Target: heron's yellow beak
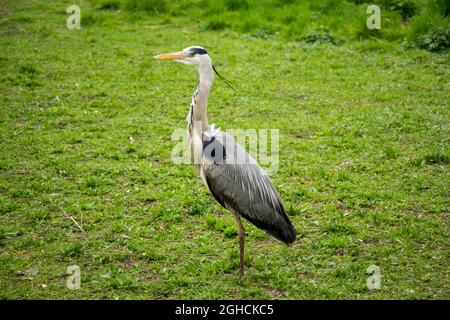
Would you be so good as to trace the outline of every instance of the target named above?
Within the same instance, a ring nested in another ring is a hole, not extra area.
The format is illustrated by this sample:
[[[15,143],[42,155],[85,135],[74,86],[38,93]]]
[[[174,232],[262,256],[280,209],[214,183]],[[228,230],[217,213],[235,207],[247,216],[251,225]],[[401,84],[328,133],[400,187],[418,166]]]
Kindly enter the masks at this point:
[[[163,54],[158,55],[154,56],[155,59],[170,60],[181,60],[187,57],[187,53],[186,53],[182,51],[178,52],[175,52]]]

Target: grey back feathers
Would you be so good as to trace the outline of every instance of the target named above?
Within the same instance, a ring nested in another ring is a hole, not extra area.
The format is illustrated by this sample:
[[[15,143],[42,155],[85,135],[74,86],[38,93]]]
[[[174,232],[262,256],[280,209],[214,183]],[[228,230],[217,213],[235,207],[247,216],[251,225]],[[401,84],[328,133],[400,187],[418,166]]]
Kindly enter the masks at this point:
[[[280,198],[268,176],[252,157],[228,135],[222,133],[210,125],[206,134],[206,140],[203,144],[204,151],[203,162],[200,173],[209,190],[218,202],[224,207],[238,213],[259,228],[264,230],[276,238],[288,244],[295,240],[296,232],[286,213],[284,206]]]

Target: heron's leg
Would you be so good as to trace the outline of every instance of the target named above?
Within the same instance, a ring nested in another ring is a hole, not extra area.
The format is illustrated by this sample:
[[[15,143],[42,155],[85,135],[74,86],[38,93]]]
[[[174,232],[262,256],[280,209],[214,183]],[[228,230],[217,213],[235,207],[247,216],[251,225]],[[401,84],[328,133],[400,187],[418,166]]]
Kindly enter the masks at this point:
[[[244,274],[244,252],[245,234],[245,230],[241,221],[239,213],[235,212],[235,216],[237,223],[239,227],[239,231],[240,249],[240,277],[243,278]]]

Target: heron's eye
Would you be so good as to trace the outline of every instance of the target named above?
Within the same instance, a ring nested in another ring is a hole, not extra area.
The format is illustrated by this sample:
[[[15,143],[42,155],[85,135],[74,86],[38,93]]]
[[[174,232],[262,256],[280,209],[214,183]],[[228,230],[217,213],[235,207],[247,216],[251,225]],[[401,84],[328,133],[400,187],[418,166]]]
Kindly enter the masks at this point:
[[[196,55],[196,53],[194,52],[189,52],[188,55],[190,57],[192,57]]]

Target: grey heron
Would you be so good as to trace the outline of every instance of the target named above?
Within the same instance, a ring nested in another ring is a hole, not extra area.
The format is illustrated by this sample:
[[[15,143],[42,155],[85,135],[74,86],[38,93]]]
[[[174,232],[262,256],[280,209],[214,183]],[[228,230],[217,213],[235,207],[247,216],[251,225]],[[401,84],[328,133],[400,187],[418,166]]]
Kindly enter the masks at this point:
[[[265,172],[249,154],[227,134],[222,132],[213,125],[208,125],[207,112],[207,99],[214,80],[215,73],[225,81],[216,70],[208,53],[204,48],[197,46],[191,46],[181,51],[157,55],[155,59],[171,60],[185,64],[197,66],[199,74],[199,81],[193,96],[187,119],[188,123],[189,145],[192,160],[203,182],[219,204],[229,210],[234,214],[239,230],[240,254],[240,277],[244,277],[244,253],[245,231],[241,220],[241,216],[259,228],[265,231],[277,239],[287,244],[292,243],[296,237],[296,230],[289,219],[282,201],[273,184]]]

